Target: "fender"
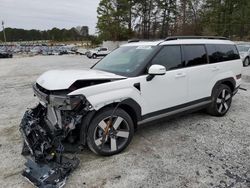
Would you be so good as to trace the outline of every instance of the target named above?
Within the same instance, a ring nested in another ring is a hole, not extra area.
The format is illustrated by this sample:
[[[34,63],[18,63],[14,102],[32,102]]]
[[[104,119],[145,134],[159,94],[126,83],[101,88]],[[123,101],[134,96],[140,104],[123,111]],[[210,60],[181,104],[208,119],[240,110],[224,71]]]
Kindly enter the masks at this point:
[[[96,110],[97,111],[103,107],[109,105],[109,104],[118,103],[127,99],[131,99],[136,102],[137,106],[142,106],[141,103],[142,105],[141,91],[134,87],[134,83],[137,83],[141,81],[136,78],[126,78],[128,79],[118,80],[114,81],[88,87],[79,89],[72,92],[67,95],[84,95],[88,101],[92,106],[92,110]],[[133,103],[129,102],[131,106],[131,104]]]

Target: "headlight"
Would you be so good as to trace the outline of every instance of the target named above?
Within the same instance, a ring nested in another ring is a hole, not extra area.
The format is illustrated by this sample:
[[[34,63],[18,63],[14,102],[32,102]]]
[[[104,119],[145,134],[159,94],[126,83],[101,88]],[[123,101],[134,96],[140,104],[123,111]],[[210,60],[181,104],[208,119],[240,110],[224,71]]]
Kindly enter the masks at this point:
[[[50,95],[49,102],[49,104],[56,107],[61,110],[71,110],[75,109],[78,105],[83,104],[85,103],[86,99],[83,95],[62,96],[54,95]]]

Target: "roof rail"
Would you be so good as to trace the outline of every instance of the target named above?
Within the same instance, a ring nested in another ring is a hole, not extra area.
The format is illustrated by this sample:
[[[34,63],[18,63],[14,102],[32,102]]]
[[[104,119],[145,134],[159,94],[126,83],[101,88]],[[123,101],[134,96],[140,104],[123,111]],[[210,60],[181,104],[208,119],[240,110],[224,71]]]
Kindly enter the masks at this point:
[[[128,40],[128,43],[139,42],[140,42],[140,39],[132,39]]]
[[[219,36],[170,36],[172,37],[167,37],[164,41],[176,40],[181,39],[210,39],[225,40],[229,40],[228,38]]]

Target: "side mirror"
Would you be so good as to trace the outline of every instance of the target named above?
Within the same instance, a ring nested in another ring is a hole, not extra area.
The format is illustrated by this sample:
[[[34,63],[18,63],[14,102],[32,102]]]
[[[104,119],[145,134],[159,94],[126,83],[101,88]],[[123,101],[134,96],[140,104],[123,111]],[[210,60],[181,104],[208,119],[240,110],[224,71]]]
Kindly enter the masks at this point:
[[[156,75],[165,75],[166,73],[166,68],[164,66],[160,65],[151,65],[148,71],[147,81],[151,81]]]

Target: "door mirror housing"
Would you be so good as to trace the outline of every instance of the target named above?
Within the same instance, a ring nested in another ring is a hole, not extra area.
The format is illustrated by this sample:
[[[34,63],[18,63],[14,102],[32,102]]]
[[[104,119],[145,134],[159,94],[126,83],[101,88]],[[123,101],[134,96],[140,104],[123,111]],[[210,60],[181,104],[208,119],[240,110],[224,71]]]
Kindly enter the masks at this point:
[[[148,71],[147,81],[151,81],[156,75],[165,75],[166,73],[166,68],[164,66],[160,65],[151,65]]]

